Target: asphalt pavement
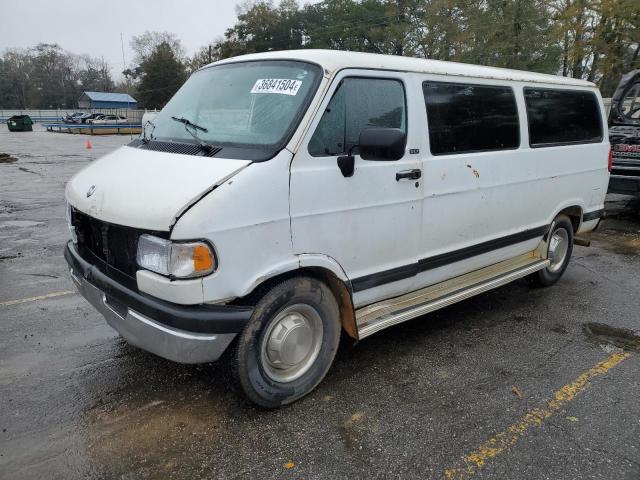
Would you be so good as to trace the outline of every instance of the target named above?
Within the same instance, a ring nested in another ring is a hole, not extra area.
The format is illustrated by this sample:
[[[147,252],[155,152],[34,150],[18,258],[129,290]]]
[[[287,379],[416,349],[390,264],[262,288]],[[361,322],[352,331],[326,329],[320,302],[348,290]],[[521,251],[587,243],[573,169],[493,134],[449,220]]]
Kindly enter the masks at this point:
[[[609,197],[607,204],[608,217],[590,238],[591,247],[575,247],[571,265],[557,286],[535,290],[522,280],[375,335],[355,345],[344,341],[329,375],[313,393],[291,406],[273,411],[262,410],[245,401],[231,380],[228,363],[193,366],[175,364],[127,345],[73,289],[61,251],[68,238],[63,197],[65,181],[90,161],[131,140],[128,136],[90,137],[46,132],[10,133],[0,124],[0,479],[45,479],[344,478],[621,479],[640,479],[640,221],[637,204],[628,197]]]

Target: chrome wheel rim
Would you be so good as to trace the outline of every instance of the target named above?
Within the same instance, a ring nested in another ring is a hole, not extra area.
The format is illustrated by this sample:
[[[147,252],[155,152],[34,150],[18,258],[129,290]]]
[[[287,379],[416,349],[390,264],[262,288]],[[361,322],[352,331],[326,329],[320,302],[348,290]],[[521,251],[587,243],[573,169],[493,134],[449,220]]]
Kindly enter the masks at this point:
[[[318,357],[322,343],[323,333],[323,327],[320,315],[312,306],[304,304],[296,304],[287,307],[278,313],[268,327],[262,340],[261,351],[262,364],[266,374],[273,380],[283,383],[294,381],[306,373]]]
[[[569,247],[569,236],[567,231],[563,228],[560,228],[554,231],[549,242],[548,257],[551,263],[548,268],[550,272],[555,273],[561,269],[566,259]]]

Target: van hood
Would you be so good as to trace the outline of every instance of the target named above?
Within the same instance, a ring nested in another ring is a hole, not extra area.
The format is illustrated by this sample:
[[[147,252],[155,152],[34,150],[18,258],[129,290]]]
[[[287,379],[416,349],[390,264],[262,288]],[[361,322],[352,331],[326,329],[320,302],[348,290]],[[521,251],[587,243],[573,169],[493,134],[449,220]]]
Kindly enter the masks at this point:
[[[66,200],[75,208],[86,214],[106,222],[148,230],[169,231],[180,215],[200,198],[250,164],[250,160],[239,160],[178,154],[145,150],[124,146],[95,161],[75,175],[68,183],[66,189]]]

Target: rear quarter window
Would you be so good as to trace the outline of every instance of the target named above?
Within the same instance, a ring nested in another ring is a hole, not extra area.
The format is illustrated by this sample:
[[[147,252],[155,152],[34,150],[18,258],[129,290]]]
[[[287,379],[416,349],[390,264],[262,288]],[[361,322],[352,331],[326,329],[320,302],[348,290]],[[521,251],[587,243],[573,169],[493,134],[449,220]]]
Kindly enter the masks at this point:
[[[601,142],[603,138],[601,114],[596,95],[590,91],[558,90],[552,89],[524,87],[524,94],[527,113],[528,127],[531,147],[538,147]]]

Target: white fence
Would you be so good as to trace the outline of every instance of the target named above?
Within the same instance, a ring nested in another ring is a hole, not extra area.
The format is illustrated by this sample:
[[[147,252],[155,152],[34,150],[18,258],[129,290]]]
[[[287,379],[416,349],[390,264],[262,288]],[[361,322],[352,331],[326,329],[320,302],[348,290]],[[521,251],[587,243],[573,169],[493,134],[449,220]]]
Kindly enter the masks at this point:
[[[64,117],[75,112],[98,113],[117,115],[126,117],[129,123],[134,124],[141,124],[143,114],[148,110],[133,110],[124,108],[122,109],[36,109],[14,110],[8,110],[0,109],[0,123],[6,123],[7,119],[15,115],[29,115],[34,122],[47,123],[52,123],[59,122]]]

